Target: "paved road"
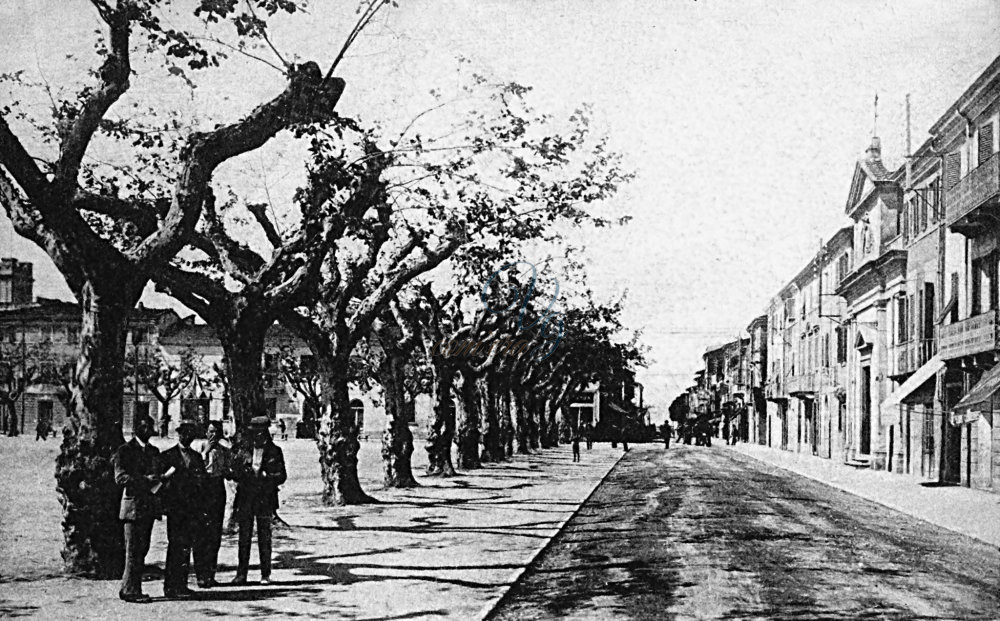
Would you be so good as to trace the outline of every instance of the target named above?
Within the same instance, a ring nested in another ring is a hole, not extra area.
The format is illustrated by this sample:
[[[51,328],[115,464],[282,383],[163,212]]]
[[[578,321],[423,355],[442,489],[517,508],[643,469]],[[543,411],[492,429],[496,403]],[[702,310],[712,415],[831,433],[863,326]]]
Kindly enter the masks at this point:
[[[673,447],[669,450],[634,447],[503,600],[490,619],[703,619],[1000,619],[1000,550],[719,447]]]

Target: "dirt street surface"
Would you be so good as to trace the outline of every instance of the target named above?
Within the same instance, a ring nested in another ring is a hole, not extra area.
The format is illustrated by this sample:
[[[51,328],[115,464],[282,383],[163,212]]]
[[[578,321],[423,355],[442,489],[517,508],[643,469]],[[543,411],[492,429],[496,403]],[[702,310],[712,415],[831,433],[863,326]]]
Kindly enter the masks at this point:
[[[566,618],[585,619],[1000,619],[1000,551],[984,543],[959,535],[805,478],[723,449],[682,446],[670,448],[634,447],[522,577],[489,618],[494,620]]]

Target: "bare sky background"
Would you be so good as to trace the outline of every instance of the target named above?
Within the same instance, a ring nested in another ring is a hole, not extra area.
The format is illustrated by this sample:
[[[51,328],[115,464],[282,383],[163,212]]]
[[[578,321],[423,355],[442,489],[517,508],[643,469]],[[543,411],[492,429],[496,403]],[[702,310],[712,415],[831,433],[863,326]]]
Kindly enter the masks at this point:
[[[648,401],[661,411],[689,382],[708,344],[731,339],[763,310],[769,298],[803,266],[821,242],[847,223],[843,210],[854,164],[871,140],[874,93],[879,95],[878,133],[889,165],[901,163],[905,150],[904,99],[911,93],[914,148],[924,141],[927,128],[1000,52],[1000,4],[994,0],[824,0],[820,1],[698,0],[595,1],[573,0],[400,0],[400,8],[390,11],[361,38],[338,72],[349,84],[339,110],[373,119],[410,115],[428,104],[427,91],[455,79],[455,57],[464,56],[496,77],[534,86],[538,107],[568,110],[585,101],[595,105],[596,120],[638,175],[616,202],[636,217],[626,228],[586,236],[589,276],[595,290],[606,296],[629,289],[627,323],[644,329],[654,363],[641,377]],[[65,53],[89,54],[96,18],[83,0],[1,0],[0,71],[41,69],[53,81],[66,71]],[[354,1],[313,0],[311,15],[274,32],[277,46],[289,55],[330,61],[350,26]],[[243,88],[223,101],[224,85],[208,84],[198,89],[202,104],[229,107],[235,117],[280,88],[281,76],[259,64],[230,77]],[[69,291],[42,251],[12,233],[10,224],[0,216],[0,254],[35,261],[38,295],[69,298]],[[160,87],[136,77],[135,88],[148,94]]]

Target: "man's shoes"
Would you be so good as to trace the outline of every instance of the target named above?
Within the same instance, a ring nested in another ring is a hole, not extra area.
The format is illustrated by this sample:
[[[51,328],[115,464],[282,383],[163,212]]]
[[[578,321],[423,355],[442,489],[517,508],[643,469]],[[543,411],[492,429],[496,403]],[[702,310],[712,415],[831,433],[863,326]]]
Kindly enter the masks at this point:
[[[199,589],[210,589],[218,584],[213,580],[199,580],[197,583]]]
[[[151,601],[151,597],[149,595],[142,593],[129,594],[120,592],[118,597],[123,601],[129,603],[148,603]]]
[[[262,585],[270,585],[271,583],[269,576],[267,577],[262,577],[260,581],[261,586]]]
[[[243,575],[237,575],[230,583],[231,585],[240,586],[247,585],[248,581],[247,580],[247,576]]]
[[[171,599],[186,598],[194,596],[195,592],[186,587],[164,589],[164,596]]]

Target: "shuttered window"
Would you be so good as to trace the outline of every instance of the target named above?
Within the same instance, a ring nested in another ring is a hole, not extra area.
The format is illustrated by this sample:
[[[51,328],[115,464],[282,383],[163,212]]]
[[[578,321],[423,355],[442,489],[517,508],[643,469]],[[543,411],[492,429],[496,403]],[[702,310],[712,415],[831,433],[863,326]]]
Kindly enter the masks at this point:
[[[961,163],[961,153],[956,151],[947,155],[945,162],[945,189],[950,190],[958,183],[961,177],[960,173]]]
[[[981,165],[987,161],[991,156],[993,152],[993,123],[988,123],[979,127],[978,146],[978,164]]]

